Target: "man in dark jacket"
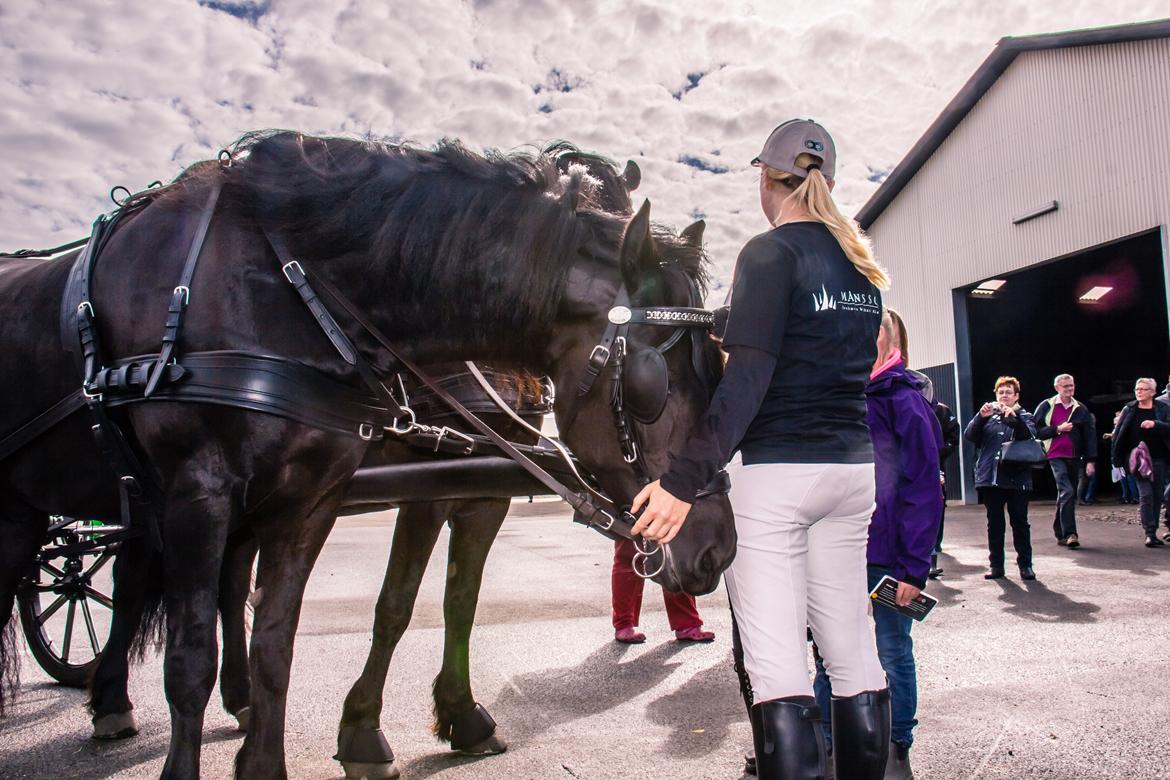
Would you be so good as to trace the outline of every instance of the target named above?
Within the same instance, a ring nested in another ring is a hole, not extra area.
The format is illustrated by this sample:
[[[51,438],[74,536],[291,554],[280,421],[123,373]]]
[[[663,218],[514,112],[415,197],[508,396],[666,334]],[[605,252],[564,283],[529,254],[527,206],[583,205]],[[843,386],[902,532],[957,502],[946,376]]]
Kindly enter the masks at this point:
[[[871,590],[887,575],[898,581],[897,601],[907,605],[925,589],[944,501],[939,484],[939,454],[943,444],[940,426],[930,402],[922,395],[920,382],[908,373],[895,340],[890,319],[885,316],[878,336],[878,358],[866,389],[867,419],[874,448],[876,506],[870,523],[867,553],[868,581]],[[916,725],[917,689],[911,630],[913,620],[889,608],[874,604],[873,613],[878,654],[889,683],[892,720],[890,756],[885,777],[891,780],[912,779],[908,755]],[[831,687],[818,658],[817,698],[823,712],[830,712]]]
[[[1072,548],[1080,547],[1075,516],[1077,491],[1080,468],[1083,462],[1087,478],[1094,476],[1097,453],[1097,438],[1094,418],[1087,408],[1075,399],[1075,379],[1069,374],[1060,374],[1054,380],[1055,396],[1040,402],[1033,415],[1036,427],[1036,438],[1040,440],[1045,448],[1058,491],[1053,528],[1058,544]]]

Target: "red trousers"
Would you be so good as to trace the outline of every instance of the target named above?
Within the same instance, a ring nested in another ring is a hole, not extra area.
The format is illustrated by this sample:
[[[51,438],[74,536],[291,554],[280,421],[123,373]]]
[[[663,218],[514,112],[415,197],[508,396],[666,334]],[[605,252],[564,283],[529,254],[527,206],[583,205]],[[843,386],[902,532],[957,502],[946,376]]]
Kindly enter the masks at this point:
[[[632,541],[620,539],[615,542],[615,551],[611,577],[612,603],[612,620],[615,630],[638,626],[645,581],[636,574],[631,563],[636,549]],[[663,595],[670,628],[675,631],[701,626],[703,622],[697,610],[694,598],[687,593],[675,593],[663,590]]]

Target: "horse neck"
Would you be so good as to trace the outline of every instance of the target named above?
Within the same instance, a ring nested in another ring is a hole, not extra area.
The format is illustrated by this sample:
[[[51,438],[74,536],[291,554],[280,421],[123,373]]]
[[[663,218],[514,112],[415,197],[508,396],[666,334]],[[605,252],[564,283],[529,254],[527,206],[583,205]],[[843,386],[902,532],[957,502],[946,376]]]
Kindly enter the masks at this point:
[[[549,343],[557,331],[556,320],[543,322],[533,313],[541,307],[518,305],[530,291],[516,283],[460,301],[454,301],[445,293],[452,288],[473,283],[482,276],[483,268],[467,267],[464,281],[449,281],[437,289],[410,277],[408,264],[399,257],[385,263],[371,263],[369,256],[352,254],[315,264],[313,269],[338,288],[365,317],[412,361],[427,363],[471,360],[496,363],[524,369],[539,375],[550,371]],[[331,305],[340,320],[349,317]],[[557,311],[561,301],[554,301],[548,309]],[[373,341],[367,338],[365,346],[374,348]]]

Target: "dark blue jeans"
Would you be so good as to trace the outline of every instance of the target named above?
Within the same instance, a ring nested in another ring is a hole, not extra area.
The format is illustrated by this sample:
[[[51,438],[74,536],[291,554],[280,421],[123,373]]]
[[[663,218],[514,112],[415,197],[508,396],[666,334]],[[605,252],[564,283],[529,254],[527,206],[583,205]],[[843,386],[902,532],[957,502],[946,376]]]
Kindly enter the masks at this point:
[[[1057,488],[1057,498],[1053,528],[1055,537],[1059,540],[1066,539],[1069,535],[1077,533],[1076,520],[1075,516],[1079,473],[1079,460],[1071,458],[1051,458],[1049,463]]]
[[[879,659],[887,677],[890,694],[892,721],[891,740],[908,747],[913,743],[913,730],[916,726],[917,692],[916,672],[911,631],[914,621],[889,608],[875,604],[872,608]],[[817,652],[814,688],[817,701],[822,711],[826,736],[831,740],[831,684],[820,657]],[[868,569],[868,583],[871,591],[882,577],[893,572],[889,568],[870,565]]]

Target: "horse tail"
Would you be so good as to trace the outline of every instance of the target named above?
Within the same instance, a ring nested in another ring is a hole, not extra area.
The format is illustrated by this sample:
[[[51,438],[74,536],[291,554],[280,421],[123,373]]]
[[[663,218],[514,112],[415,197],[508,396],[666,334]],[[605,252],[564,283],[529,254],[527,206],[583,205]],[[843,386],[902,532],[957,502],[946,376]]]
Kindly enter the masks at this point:
[[[10,494],[0,494],[0,717],[4,714],[6,705],[15,694],[19,679],[20,655],[16,628],[19,618],[14,612],[21,581],[31,571],[36,571],[36,559],[48,526],[48,516],[41,514]]]
[[[166,634],[166,624],[164,574],[161,555],[143,543],[145,569],[142,584],[142,605],[141,616],[136,629],[131,634],[129,648],[129,662],[134,663],[141,663],[148,652],[155,653],[164,646]]]
[[[0,718],[5,714],[5,703],[12,700],[19,682],[20,655],[18,651],[16,635],[16,619],[9,617],[7,624],[0,631]]]

